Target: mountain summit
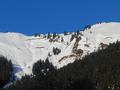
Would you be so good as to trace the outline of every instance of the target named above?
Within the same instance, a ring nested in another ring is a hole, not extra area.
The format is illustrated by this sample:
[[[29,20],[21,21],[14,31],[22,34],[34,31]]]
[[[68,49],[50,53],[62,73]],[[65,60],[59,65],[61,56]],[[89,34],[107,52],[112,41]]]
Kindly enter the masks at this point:
[[[63,34],[55,34],[57,33],[51,34],[44,34],[46,35],[40,34],[36,34],[33,36],[28,36],[18,33],[10,33],[12,32],[4,33],[0,33],[0,55],[7,57],[8,59],[12,61],[14,69],[15,74],[17,77],[21,77],[24,74],[31,74],[32,72],[32,68],[33,64],[39,60],[44,60],[48,59],[49,61],[53,63],[53,65],[57,67],[58,68],[63,67],[63,66],[73,62],[77,59],[80,58],[84,57],[86,55],[98,50],[98,49],[102,49],[106,48],[109,44],[118,41],[120,41],[120,23],[115,23],[111,22],[113,23],[99,23],[91,26],[89,25],[86,27],[85,27],[84,31],[80,31],[69,33],[71,32],[66,32]]]

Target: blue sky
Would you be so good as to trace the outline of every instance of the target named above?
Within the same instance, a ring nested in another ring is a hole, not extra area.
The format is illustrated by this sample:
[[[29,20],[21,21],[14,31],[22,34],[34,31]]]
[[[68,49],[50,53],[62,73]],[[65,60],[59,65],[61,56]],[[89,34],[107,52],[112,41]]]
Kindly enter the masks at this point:
[[[44,33],[53,32],[60,33],[66,31],[75,31],[80,28],[80,29],[89,24],[93,24],[97,22],[119,22],[120,20],[120,0],[0,0],[0,32],[20,32],[29,35],[31,35],[35,33]]]

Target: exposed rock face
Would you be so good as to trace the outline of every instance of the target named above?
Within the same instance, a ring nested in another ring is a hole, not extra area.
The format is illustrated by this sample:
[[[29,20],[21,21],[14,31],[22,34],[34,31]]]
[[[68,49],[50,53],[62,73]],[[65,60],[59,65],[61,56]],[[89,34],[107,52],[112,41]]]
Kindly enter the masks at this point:
[[[83,50],[81,49],[77,49],[75,52],[75,53],[77,56],[81,56],[83,54]]]
[[[108,46],[108,44],[100,43],[100,48],[103,49],[107,48]]]

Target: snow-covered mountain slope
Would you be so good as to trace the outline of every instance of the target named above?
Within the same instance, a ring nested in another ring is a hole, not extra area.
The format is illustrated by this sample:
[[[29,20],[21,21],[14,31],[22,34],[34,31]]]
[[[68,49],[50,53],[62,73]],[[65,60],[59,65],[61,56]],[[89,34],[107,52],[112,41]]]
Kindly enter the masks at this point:
[[[68,64],[74,62],[76,59],[81,58],[85,55],[95,51],[99,49],[97,48],[106,48],[109,44],[110,43],[117,42],[115,41],[120,40],[120,23],[102,23],[100,24],[96,24],[92,26],[89,26],[83,31],[71,33],[67,33],[67,35],[61,34],[50,34],[35,36],[28,36],[18,33],[0,33],[0,55],[2,55],[6,57],[13,62],[15,70],[15,74],[17,77],[21,77],[24,74],[31,74],[32,72],[32,67],[34,63],[41,59],[42,60],[46,60],[47,57],[52,64],[58,67],[57,68],[63,67],[63,66]]]

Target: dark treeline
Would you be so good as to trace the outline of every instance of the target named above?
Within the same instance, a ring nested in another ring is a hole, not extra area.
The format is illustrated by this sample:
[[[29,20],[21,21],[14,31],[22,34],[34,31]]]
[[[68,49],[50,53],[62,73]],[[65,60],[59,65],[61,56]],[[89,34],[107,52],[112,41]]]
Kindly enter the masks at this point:
[[[108,48],[101,50],[96,51],[98,52],[94,52],[89,55],[85,56],[82,60],[77,60],[73,63],[69,64],[66,66],[60,69],[56,69],[49,61],[47,58],[46,61],[39,61],[33,65],[33,75],[28,75],[24,76],[21,80],[17,81],[7,88],[4,90],[120,90],[120,42],[115,42],[117,43],[111,44],[108,47]]]
[[[7,58],[6,58],[2,56],[0,56],[0,88],[4,87],[12,78],[12,73],[13,69],[12,71],[12,65],[11,61],[8,61]]]

